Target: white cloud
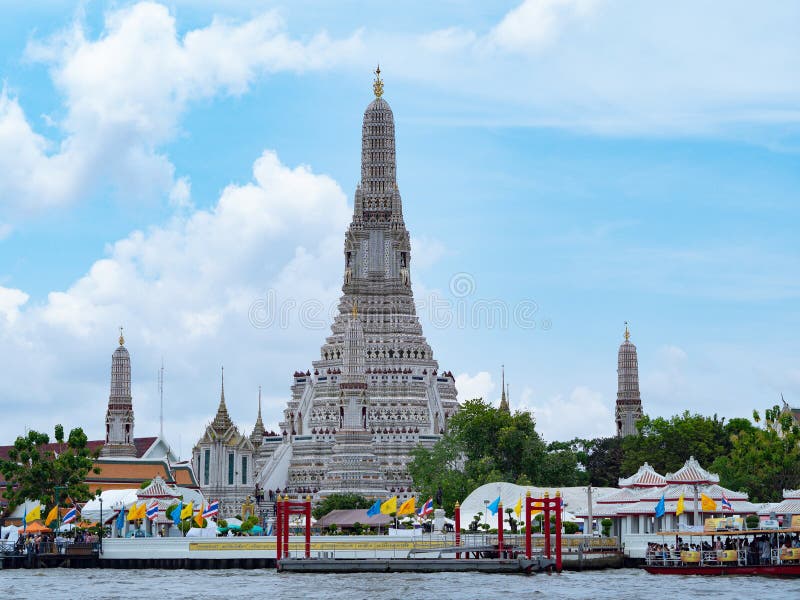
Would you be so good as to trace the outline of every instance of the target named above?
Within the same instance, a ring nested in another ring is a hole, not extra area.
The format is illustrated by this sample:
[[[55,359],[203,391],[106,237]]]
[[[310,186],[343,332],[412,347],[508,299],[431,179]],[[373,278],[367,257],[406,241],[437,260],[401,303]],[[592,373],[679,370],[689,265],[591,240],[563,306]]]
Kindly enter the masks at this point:
[[[493,28],[488,37],[490,42],[505,50],[526,52],[532,51],[554,42],[560,33],[565,22],[589,16],[598,3],[598,0],[524,0],[521,4],[507,13],[498,25]]]
[[[0,95],[0,210],[30,211],[70,203],[100,187],[110,185],[131,200],[171,194],[186,199],[179,179],[175,180],[173,163],[158,148],[174,137],[180,125],[180,118],[191,101],[221,94],[242,94],[255,78],[267,73],[319,69],[350,60],[360,46],[358,35],[337,42],[320,32],[305,43],[291,38],[276,13],[268,12],[239,23],[216,17],[209,26],[178,35],[175,19],[164,5],[142,2],[107,13],[101,35],[92,39],[79,22],[45,42],[30,42],[26,56],[47,65],[57,90],[63,95],[66,113],[58,124],[64,137],[59,143],[34,132],[17,99],[4,90]]]
[[[545,399],[537,400],[533,388],[525,387],[522,392],[519,406],[512,405],[513,409],[531,411],[535,419],[537,430],[546,441],[567,440],[577,437],[584,438],[607,437],[614,434],[613,415],[601,392],[582,386],[575,386],[567,397],[561,394]]]
[[[138,427],[151,421],[158,409],[152,384],[162,355],[167,364],[168,430],[187,438],[200,435],[198,430],[188,430],[180,415],[188,409],[204,418],[212,418],[218,399],[218,367],[225,363],[229,406],[235,419],[250,423],[255,417],[255,393],[260,382],[276,397],[287,398],[292,366],[308,367],[325,335],[302,320],[301,307],[314,303],[334,304],[342,278],[341,239],[351,214],[343,191],[329,176],[315,174],[308,166],[287,167],[273,151],[266,151],[254,162],[252,182],[226,186],[215,206],[207,210],[193,210],[161,226],[133,233],[109,246],[107,256],[95,262],[86,274],[65,290],[51,292],[45,303],[26,307],[27,293],[0,287],[0,361],[17,375],[0,382],[2,396],[18,398],[18,406],[29,406],[24,417],[9,410],[0,428],[0,439],[13,439],[24,420],[28,427],[50,428],[58,420],[70,422],[70,403],[59,402],[57,395],[68,394],[81,400],[81,420],[91,436],[100,435],[107,392],[109,357],[114,346],[116,326],[125,325],[127,343],[132,355]],[[268,299],[271,314],[285,313],[287,318],[253,323],[252,307],[261,299]],[[283,405],[264,406],[266,421],[276,423]],[[317,317],[322,327],[330,325],[327,314]],[[152,434],[153,430],[136,429],[139,435]],[[180,389],[170,388],[172,382],[181,381]],[[48,406],[48,411],[34,410],[37,405]]]
[[[473,375],[463,373],[456,375],[456,385],[459,401],[463,402],[470,399],[481,398],[488,402],[492,402],[493,394],[496,387],[489,372],[485,371],[481,371]]]

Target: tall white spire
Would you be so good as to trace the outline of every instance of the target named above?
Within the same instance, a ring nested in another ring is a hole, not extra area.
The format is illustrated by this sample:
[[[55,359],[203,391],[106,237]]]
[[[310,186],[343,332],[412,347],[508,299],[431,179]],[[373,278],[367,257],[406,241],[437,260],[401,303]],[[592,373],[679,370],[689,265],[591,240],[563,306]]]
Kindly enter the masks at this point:
[[[637,434],[636,422],[643,415],[639,384],[637,347],[630,340],[630,332],[626,320],[625,325],[624,342],[619,346],[618,359],[618,388],[615,414],[617,435],[621,437]]]
[[[109,401],[106,416],[106,431],[105,444],[100,453],[104,456],[136,456],[134,441],[134,417],[132,404],[130,355],[124,344],[123,330],[120,326],[119,345],[112,355],[112,360]]]

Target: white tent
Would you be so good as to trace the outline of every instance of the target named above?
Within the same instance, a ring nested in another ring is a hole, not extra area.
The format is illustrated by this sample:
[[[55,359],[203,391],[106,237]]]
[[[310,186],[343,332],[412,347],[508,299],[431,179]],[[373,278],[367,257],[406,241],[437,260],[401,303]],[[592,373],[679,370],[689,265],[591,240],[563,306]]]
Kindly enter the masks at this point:
[[[581,521],[572,514],[585,507],[588,499],[586,487],[544,488],[532,486],[522,486],[506,482],[494,482],[480,487],[473,491],[461,504],[461,527],[466,529],[477,513],[484,513],[479,522],[486,522],[493,528],[497,527],[497,515],[492,515],[491,511],[487,511],[487,506],[500,496],[504,511],[508,508],[514,508],[520,498],[524,504],[526,492],[530,491],[532,498],[542,497],[546,491],[550,497],[555,497],[558,490],[564,500],[564,521]],[[593,494],[596,498],[616,490],[616,488],[593,488]]]

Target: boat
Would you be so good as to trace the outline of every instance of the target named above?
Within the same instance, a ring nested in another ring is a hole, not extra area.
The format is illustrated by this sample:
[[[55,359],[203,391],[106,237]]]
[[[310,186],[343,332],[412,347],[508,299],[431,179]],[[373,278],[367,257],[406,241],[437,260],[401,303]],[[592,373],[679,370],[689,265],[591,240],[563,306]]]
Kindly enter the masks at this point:
[[[781,547],[780,540],[787,537],[794,542],[799,537],[800,527],[779,529],[719,530],[659,532],[664,538],[666,546],[670,538],[675,538],[674,548],[656,548],[648,550],[643,568],[651,574],[694,575],[716,576],[735,575],[785,577],[800,577],[800,547]],[[731,540],[726,549],[709,549],[709,545],[713,548],[715,541]],[[707,542],[710,537],[711,543],[703,547],[703,539]],[[758,546],[763,540],[768,546]]]

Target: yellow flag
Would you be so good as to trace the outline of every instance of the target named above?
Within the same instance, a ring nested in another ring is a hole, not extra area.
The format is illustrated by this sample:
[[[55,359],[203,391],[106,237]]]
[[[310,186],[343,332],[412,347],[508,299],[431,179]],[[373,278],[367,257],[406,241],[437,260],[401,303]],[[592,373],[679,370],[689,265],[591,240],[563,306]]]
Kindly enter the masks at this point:
[[[204,505],[201,504],[201,508],[198,513],[194,516],[194,521],[197,523],[198,527],[203,527],[203,519]]]
[[[519,496],[516,504],[514,508],[514,512],[516,515],[518,520],[519,519],[521,518],[522,507],[522,503],[521,496]]]
[[[58,507],[54,506],[49,512],[45,520],[44,524],[48,527],[50,523],[57,518],[58,512]]]
[[[192,517],[193,513],[193,510],[192,501],[185,506],[183,508],[180,515],[180,518],[183,519],[187,518]]]
[[[717,506],[715,501],[706,495],[701,493],[701,510],[709,512],[713,512],[717,510]]]
[[[532,516],[543,512],[543,504],[540,502],[536,502],[532,503],[532,508],[531,512]]]
[[[386,514],[397,513],[397,497],[395,496],[381,504],[380,510],[381,514]]]
[[[127,521],[134,521],[138,519],[139,508],[137,504],[133,504],[128,510]]]
[[[684,497],[683,493],[682,493],[679,498],[676,507],[676,511],[675,513],[676,517],[679,516],[684,513]]]
[[[402,503],[402,504],[397,512],[397,516],[410,514],[414,514],[416,510],[415,503],[415,497],[412,497]]]
[[[26,523],[30,523],[36,520],[41,519],[41,506],[39,505],[26,514],[26,518],[25,516]]]

